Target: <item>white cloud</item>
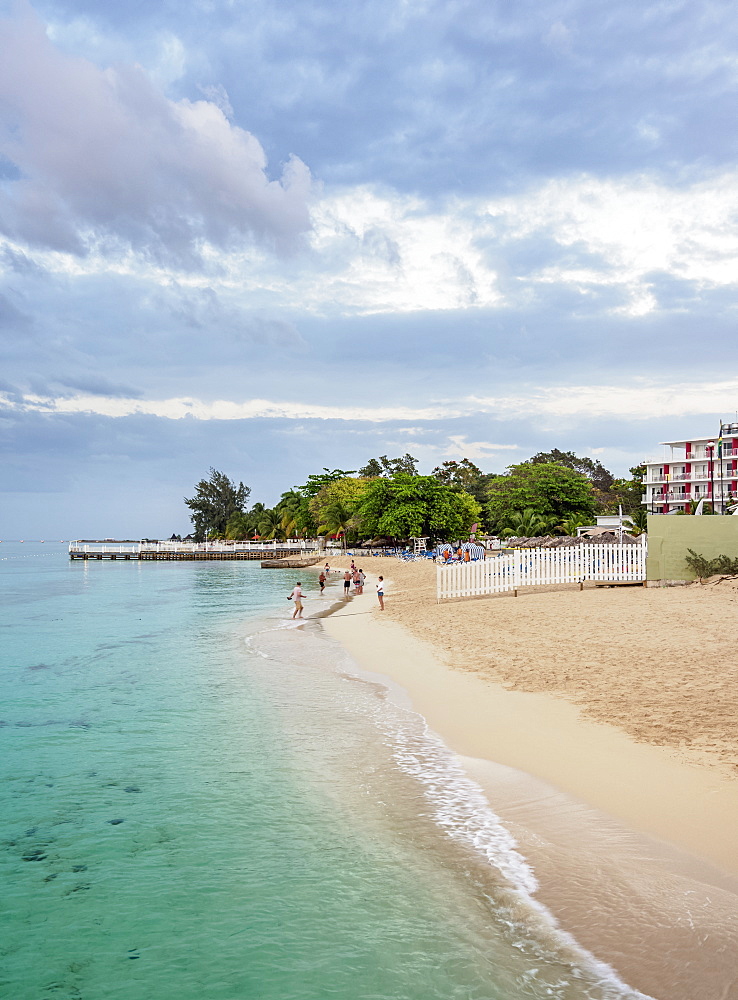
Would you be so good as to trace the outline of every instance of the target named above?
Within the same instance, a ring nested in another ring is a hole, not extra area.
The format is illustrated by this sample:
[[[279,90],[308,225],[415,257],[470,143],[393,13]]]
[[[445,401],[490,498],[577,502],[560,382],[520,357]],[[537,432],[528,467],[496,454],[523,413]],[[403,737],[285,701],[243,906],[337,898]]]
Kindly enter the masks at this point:
[[[497,444],[481,441],[468,441],[464,435],[450,435],[448,439],[450,443],[442,452],[443,457],[455,459],[459,456],[465,457],[474,462],[484,462],[497,457],[497,453],[502,450],[516,450],[520,447],[515,444]]]
[[[130,246],[100,244],[86,259],[60,250],[36,251],[35,260],[46,269],[69,276],[104,272],[134,276],[148,283],[204,286],[242,299],[255,308],[280,306],[320,316],[509,308],[535,297],[537,287],[552,286],[578,291],[586,304],[599,289],[619,292],[609,309],[613,314],[644,316],[661,308],[655,282],[664,277],[691,282],[696,291],[736,286],[738,277],[738,170],[686,187],[673,189],[642,176],[604,182],[588,176],[560,180],[496,201],[455,200],[438,209],[417,198],[365,187],[325,192],[313,201],[309,251],[277,267],[269,253],[217,245],[228,226],[226,206],[240,203],[245,221],[261,216],[263,225],[279,231],[281,213],[306,211],[309,177],[300,162],[287,167],[281,186],[264,182],[262,149],[251,135],[231,126],[215,104],[203,101],[170,105],[167,112],[193,142],[190,176],[209,193],[190,197],[190,208],[212,232],[198,243],[200,269],[180,268],[170,260],[156,264]],[[244,157],[253,165],[256,195],[234,171]],[[541,264],[538,250],[526,261],[529,246],[547,246],[548,261]],[[495,266],[509,258],[512,262],[502,284]],[[224,205],[209,216],[209,198],[224,198]],[[193,234],[170,232],[173,242]]]
[[[422,406],[384,406],[375,410],[350,409],[342,405],[317,405],[295,401],[279,401],[263,399],[204,401],[190,396],[153,400],[87,394],[59,397],[26,394],[18,400],[0,392],[0,402],[7,411],[31,411],[62,414],[95,414],[111,417],[124,417],[139,414],[171,419],[224,420],[258,419],[331,420],[376,424],[398,421],[437,421],[484,415],[506,419],[540,417],[550,422],[592,418],[615,418],[634,421],[674,416],[732,414],[738,405],[738,378],[721,382],[667,384],[641,379],[629,385],[563,385],[547,388],[522,388],[515,394],[485,397],[471,396],[433,400]],[[516,449],[516,445],[467,440],[465,436],[449,436],[454,455],[463,452],[470,458],[488,459],[490,452]]]
[[[288,161],[279,180],[269,180],[265,152],[255,136],[229,122],[222,109],[211,101],[171,101],[164,96],[160,84],[138,66],[122,64],[103,70],[85,58],[64,53],[54,46],[31,8],[21,3],[16,16],[0,19],[0,154],[16,165],[20,178],[4,185],[0,198],[0,217],[6,234],[29,245],[79,254],[94,246],[115,259],[129,246],[136,250],[144,267],[153,258],[172,259],[188,266],[198,259],[202,242],[222,249],[251,243],[254,238],[272,248],[292,247],[309,226],[310,174],[295,156]],[[164,44],[165,70],[170,76],[181,72],[182,46],[174,35]]]

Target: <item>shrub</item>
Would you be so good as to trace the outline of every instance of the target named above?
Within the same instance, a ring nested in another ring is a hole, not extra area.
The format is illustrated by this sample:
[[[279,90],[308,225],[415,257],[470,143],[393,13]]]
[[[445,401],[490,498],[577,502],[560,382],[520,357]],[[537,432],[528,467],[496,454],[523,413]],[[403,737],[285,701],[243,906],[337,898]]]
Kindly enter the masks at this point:
[[[722,554],[710,560],[688,548],[689,555],[685,559],[688,566],[697,576],[701,581],[715,574],[738,575],[738,557],[733,558],[727,555]]]

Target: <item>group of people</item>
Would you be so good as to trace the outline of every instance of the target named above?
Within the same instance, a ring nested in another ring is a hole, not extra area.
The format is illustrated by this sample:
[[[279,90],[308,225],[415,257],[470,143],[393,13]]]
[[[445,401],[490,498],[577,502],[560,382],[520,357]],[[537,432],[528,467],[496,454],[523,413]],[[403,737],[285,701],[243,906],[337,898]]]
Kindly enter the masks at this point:
[[[344,596],[348,598],[351,585],[353,584],[354,588],[354,594],[359,595],[363,593],[363,588],[366,578],[363,570],[357,567],[352,558],[350,569],[344,572],[343,586],[344,588]]]
[[[344,572],[343,581],[344,595],[347,599],[350,593],[350,589],[353,583],[355,595],[362,595],[366,576],[361,568],[357,567],[352,559],[350,569]],[[303,596],[300,582],[298,581],[287,599],[294,601],[294,609],[292,618],[302,618],[303,604]],[[327,561],[318,578],[321,596],[324,592],[326,583],[331,571]],[[376,587],[380,610],[384,610],[384,584],[383,577],[379,575]]]

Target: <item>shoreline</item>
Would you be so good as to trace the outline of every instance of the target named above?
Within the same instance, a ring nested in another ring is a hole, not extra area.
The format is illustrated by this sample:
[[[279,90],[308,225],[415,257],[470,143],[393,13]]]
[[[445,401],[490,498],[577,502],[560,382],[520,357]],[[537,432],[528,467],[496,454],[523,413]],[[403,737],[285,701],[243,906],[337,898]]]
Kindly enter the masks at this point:
[[[450,666],[436,646],[376,607],[373,574],[363,595],[336,601],[321,619],[321,626],[350,655],[365,676],[386,686],[392,700],[418,713],[458,757],[467,774],[482,788],[492,808],[514,836],[540,882],[536,896],[563,928],[597,957],[608,963],[632,986],[660,1000],[734,997],[733,972],[726,958],[738,948],[738,850],[733,832],[738,824],[738,782],[716,767],[705,766],[698,755],[690,762],[672,748],[639,743],[618,728],[587,718],[579,707],[551,694],[511,690],[482,676]],[[379,568],[388,581],[388,607],[398,592],[385,565]]]
[[[401,623],[377,610],[372,573],[364,594],[348,601],[353,611],[348,615],[345,601],[339,597],[320,617],[327,632],[340,642],[364,670],[385,677],[405,691],[411,705],[458,755],[514,767],[616,818],[633,829],[655,837],[704,859],[729,875],[738,876],[738,843],[732,832],[738,828],[738,782],[697,752],[690,755],[671,747],[638,742],[616,726],[588,718],[576,704],[550,693],[513,690],[476,673],[451,667],[432,642],[420,638]],[[396,587],[389,581],[390,602],[395,599]]]

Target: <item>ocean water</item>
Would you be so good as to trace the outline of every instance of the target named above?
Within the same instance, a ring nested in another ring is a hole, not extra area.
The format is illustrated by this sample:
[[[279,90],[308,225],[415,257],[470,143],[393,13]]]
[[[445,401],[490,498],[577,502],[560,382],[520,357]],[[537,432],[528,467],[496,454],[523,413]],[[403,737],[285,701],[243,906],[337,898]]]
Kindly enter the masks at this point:
[[[0,995],[19,1000],[311,1000],[324,997],[351,1000],[603,1000],[642,997],[559,929],[534,896],[535,875],[487,800],[421,718],[393,703],[383,685],[366,678],[313,618],[296,629],[286,597],[295,582],[295,572],[260,570],[258,563],[69,563],[65,545],[3,542],[0,546]],[[309,616],[327,608],[340,589],[334,583],[322,600],[311,576],[304,573]]]

